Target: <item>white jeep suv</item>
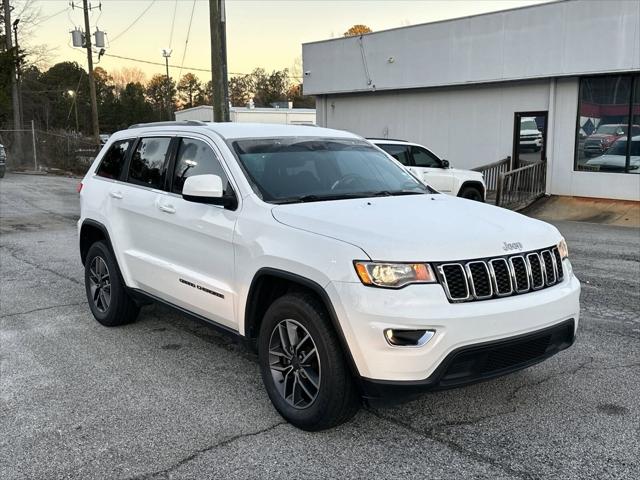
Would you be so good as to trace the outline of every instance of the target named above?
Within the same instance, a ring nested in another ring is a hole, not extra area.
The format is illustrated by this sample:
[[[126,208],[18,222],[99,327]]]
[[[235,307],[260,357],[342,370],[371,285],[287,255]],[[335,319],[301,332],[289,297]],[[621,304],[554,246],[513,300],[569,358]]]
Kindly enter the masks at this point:
[[[317,430],[337,425],[353,416],[362,400],[375,403],[428,390],[448,388],[488,379],[532,365],[572,345],[578,322],[580,285],[572,271],[564,240],[555,227],[497,207],[439,194],[415,179],[400,164],[358,136],[342,131],[300,126],[191,122],[139,125],[112,135],[80,185],[79,244],[90,310],[101,324],[112,327],[134,321],[142,304],[157,300],[251,342],[257,349],[262,378],[271,401],[284,418],[302,429]]]
[[[417,178],[440,192],[477,201],[485,201],[486,195],[486,188],[483,176],[480,172],[452,168],[447,160],[441,159],[431,151],[424,146],[402,140],[369,138],[369,141],[386,152],[405,166]]]

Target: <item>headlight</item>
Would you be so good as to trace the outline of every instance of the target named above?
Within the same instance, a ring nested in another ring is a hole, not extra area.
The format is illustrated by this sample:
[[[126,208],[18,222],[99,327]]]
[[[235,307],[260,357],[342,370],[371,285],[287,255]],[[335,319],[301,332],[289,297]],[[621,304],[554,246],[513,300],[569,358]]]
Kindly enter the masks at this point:
[[[568,248],[565,240],[563,239],[558,243],[557,247],[560,254],[561,259],[569,258],[568,257]]]
[[[367,262],[355,261],[354,264],[358,275],[363,284],[373,286],[392,288],[400,288],[408,284],[425,283],[435,283],[437,280],[430,265],[419,263],[389,263]]]

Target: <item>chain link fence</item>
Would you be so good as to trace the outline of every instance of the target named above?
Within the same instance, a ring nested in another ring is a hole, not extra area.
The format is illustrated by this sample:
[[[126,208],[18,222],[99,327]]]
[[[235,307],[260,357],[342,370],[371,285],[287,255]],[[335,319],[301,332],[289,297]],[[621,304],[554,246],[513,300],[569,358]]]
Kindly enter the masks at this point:
[[[7,169],[16,171],[35,170],[42,171],[77,174],[81,175],[85,173],[100,150],[93,138],[62,130],[56,131],[47,131],[23,128],[24,129],[0,129],[0,144],[4,145],[7,155]]]

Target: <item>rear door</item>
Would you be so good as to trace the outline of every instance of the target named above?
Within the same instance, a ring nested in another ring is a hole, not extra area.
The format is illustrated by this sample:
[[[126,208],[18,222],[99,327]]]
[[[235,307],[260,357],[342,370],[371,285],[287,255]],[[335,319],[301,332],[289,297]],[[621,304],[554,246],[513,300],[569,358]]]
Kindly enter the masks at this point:
[[[438,191],[445,193],[452,193],[454,185],[454,179],[451,170],[443,167],[441,160],[434,154],[423,147],[412,145],[410,149],[412,165],[411,169],[417,177]]]
[[[167,268],[160,286],[162,297],[174,304],[231,328],[237,329],[233,309],[236,293],[233,287],[234,265],[233,236],[239,209],[231,210],[215,205],[190,202],[182,198],[182,188],[187,178],[194,175],[213,174],[221,176],[226,196],[235,195],[230,176],[207,137],[194,135],[176,139],[176,154],[171,169],[168,192],[161,193],[157,198],[158,229],[162,231],[163,240],[158,247],[160,255],[166,260]]]
[[[153,295],[162,296],[166,288],[167,273],[171,268],[165,252],[168,244],[172,244],[172,240],[164,231],[164,214],[158,208],[158,201],[166,186],[166,173],[174,142],[172,136],[145,136],[138,139],[129,160],[124,180],[113,185],[110,194],[113,207],[110,222],[119,241],[119,250],[132,287],[141,289]]]

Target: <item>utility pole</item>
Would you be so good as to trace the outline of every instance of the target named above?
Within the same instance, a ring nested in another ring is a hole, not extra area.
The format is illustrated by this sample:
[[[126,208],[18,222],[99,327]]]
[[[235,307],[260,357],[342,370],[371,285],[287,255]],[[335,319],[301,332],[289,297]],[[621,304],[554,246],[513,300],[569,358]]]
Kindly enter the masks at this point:
[[[168,114],[167,120],[172,120],[172,111],[171,92],[171,88],[169,72],[169,59],[172,53],[172,49],[168,48],[166,49],[162,49],[162,54],[165,59],[166,73],[166,92],[167,116]]]
[[[89,87],[91,100],[91,110],[92,118],[93,134],[96,145],[100,145],[98,112],[93,67],[91,37],[89,18],[89,12],[90,8],[88,4],[88,0],[83,0],[83,7],[85,30],[85,46],[87,51]]]
[[[19,163],[21,160],[23,155],[22,146],[22,121],[20,111],[19,99],[17,85],[17,79],[15,67],[15,63],[12,62],[11,71],[12,104],[14,128],[16,131],[13,152]],[[11,20],[11,8],[9,0],[3,0],[5,31],[5,44],[7,52],[12,52],[13,50],[11,32],[12,25]]]
[[[16,54],[15,62],[16,66],[16,81],[18,97],[18,106],[20,118],[22,120],[24,120],[24,115],[22,98],[21,83],[20,55],[18,39],[18,26],[20,19],[18,18],[12,22],[14,37],[14,43]]]
[[[226,35],[225,0],[209,0],[210,20],[211,50],[212,83],[213,91],[213,103],[214,121],[223,122],[229,122],[229,104],[228,87],[227,68]]]

